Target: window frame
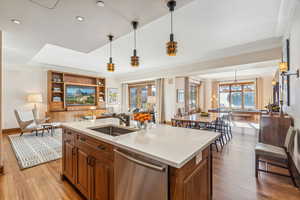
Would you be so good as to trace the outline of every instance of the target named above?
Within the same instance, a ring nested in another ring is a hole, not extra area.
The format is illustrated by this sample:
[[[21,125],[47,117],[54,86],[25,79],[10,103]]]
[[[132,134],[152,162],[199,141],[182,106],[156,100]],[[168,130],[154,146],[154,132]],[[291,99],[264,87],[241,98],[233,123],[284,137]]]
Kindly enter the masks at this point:
[[[201,84],[195,83],[189,83],[189,101],[188,99],[189,103],[188,101],[189,105],[188,103],[189,107],[189,111],[193,111],[198,109],[200,106],[200,90]],[[195,89],[195,94],[196,92],[195,96],[196,98],[195,101],[196,101],[195,106],[194,108],[191,107],[192,103],[191,105],[191,87],[194,87]]]
[[[142,89],[146,87],[147,87],[147,97],[149,96],[153,96],[152,87],[155,86],[155,82],[153,81],[149,82],[143,82],[128,84],[128,105],[129,109],[134,109],[132,108],[131,107],[131,95],[130,90],[131,88],[135,88],[137,89],[137,101],[136,108],[140,108],[139,109],[143,108],[142,105],[141,98],[142,100]],[[138,99],[138,98],[140,98],[140,102]]]
[[[245,109],[245,92],[254,92],[254,110],[257,106],[257,96],[256,85],[254,81],[250,81],[252,82],[246,82],[228,83],[220,83],[218,87],[218,100],[219,108],[231,109]],[[232,102],[231,94],[235,92],[240,92],[242,97],[242,101],[241,106],[240,108],[233,108],[231,100]],[[220,104],[220,93],[229,93],[229,107],[221,107]],[[229,90],[222,91],[220,90],[221,86],[229,86]],[[249,89],[245,88],[244,89],[245,85],[253,85],[254,87],[254,89]],[[233,85],[237,85],[241,86],[241,89],[232,89],[232,86],[235,86]],[[248,109],[247,107],[246,109]]]

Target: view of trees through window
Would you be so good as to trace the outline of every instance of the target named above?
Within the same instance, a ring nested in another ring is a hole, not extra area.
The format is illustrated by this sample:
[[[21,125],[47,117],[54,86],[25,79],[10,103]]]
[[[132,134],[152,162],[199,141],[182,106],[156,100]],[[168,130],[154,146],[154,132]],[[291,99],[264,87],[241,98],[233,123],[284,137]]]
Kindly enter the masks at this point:
[[[245,83],[240,83],[224,84],[220,84],[219,87],[219,107],[222,108],[243,109],[253,109],[256,107],[255,100],[255,95],[256,95],[254,82],[249,82]]]
[[[129,85],[129,106],[130,110],[132,110],[136,108],[144,109],[144,110],[148,108],[147,106],[148,106],[147,102],[148,96],[155,96],[156,94],[156,88],[154,82],[152,84],[152,82],[150,83],[144,83],[133,85]]]
[[[198,90],[198,86],[199,88],[198,84],[190,84],[189,93],[189,104],[190,110],[192,110],[197,109],[198,105],[198,97],[199,99],[198,95],[199,97]]]

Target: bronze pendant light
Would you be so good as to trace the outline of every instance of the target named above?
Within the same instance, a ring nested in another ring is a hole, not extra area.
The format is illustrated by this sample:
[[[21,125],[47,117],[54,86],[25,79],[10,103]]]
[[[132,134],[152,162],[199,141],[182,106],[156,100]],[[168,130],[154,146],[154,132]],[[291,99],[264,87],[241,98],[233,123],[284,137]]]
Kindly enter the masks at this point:
[[[116,71],[115,70],[115,65],[112,60],[112,45],[113,35],[108,35],[109,40],[110,44],[110,52],[109,63],[107,63],[107,71],[112,72]]]
[[[176,2],[175,0],[172,0],[168,1],[167,5],[171,14],[171,28],[170,41],[166,44],[167,46],[167,54],[170,56],[176,56],[177,50],[177,43],[175,40],[174,42],[173,26],[173,13],[176,6]]]
[[[139,57],[137,56],[136,43],[136,31],[138,24],[138,22],[136,21],[132,21],[132,25],[134,30],[134,45],[133,56],[131,56],[131,66],[134,67],[138,67],[139,65]]]

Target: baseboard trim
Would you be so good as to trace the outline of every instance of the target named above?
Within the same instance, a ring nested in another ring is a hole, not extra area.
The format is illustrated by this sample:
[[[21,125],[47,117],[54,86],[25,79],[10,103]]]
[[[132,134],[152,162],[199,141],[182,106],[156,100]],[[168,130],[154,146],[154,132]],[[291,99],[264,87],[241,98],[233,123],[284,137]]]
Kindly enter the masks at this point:
[[[3,129],[2,132],[4,134],[14,134],[22,132],[21,131],[21,129],[19,128],[12,128],[10,129]]]

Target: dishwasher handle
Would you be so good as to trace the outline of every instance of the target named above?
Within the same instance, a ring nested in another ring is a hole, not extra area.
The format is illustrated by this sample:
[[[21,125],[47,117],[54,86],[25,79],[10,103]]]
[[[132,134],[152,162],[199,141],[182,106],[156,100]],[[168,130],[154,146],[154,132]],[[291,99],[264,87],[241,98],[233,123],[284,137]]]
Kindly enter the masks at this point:
[[[133,162],[144,166],[158,171],[165,171],[165,167],[159,166],[149,163],[136,159],[121,152],[115,149],[114,150],[115,152],[125,158]]]

